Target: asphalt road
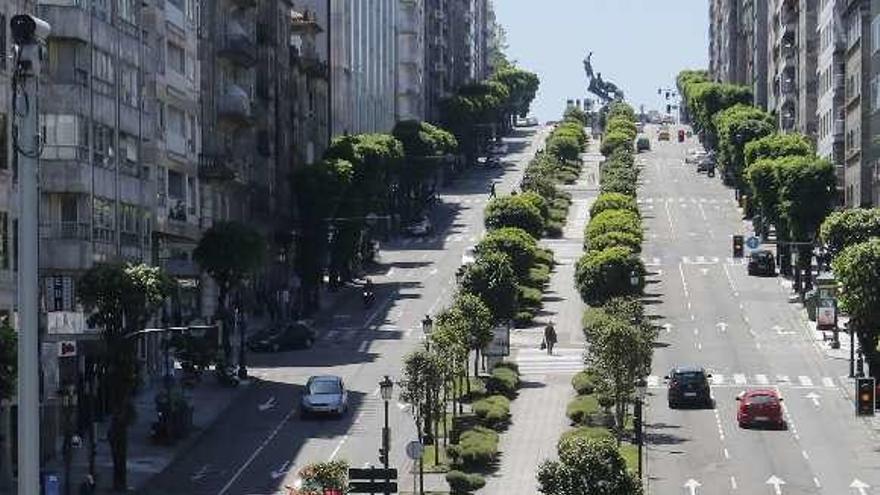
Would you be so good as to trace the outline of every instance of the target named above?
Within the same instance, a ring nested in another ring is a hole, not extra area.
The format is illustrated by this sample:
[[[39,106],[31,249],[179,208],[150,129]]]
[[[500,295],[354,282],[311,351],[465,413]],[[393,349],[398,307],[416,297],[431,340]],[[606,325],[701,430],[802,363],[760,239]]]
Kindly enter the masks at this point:
[[[732,259],[731,235],[751,233],[735,203],[733,191],[723,186],[719,177],[709,178],[683,162],[686,150],[697,143],[656,142],[654,129],[650,127],[653,151],[639,155],[645,161],[639,200],[649,234],[643,256],[651,275],[647,291],[652,297],[649,311],[664,325],[655,352],[646,414],[648,449],[646,468],[650,494],[821,494],[834,495],[880,493],[880,459],[875,422],[855,417],[847,361],[829,357],[803,319],[798,308],[789,302],[790,289],[777,278],[748,277],[742,260]],[[669,410],[663,376],[677,364],[703,365],[713,374],[714,409]],[[745,389],[775,387],[783,397],[787,429],[779,431],[740,429],[735,420],[737,394]]]
[[[366,310],[356,297],[319,320],[321,335],[312,350],[249,357],[251,375],[260,378],[188,452],[184,453],[142,491],[149,494],[228,495],[281,493],[284,486],[294,483],[298,469],[311,462],[345,458],[354,466],[377,464],[384,407],[377,386],[385,374],[399,380],[403,356],[422,343],[421,321],[426,313],[435,313],[451,300],[454,289],[454,276],[466,248],[477,243],[483,231],[483,210],[486,204],[489,182],[496,181],[498,194],[509,192],[518,183],[527,162],[549,129],[518,130],[507,142],[509,149],[504,168],[471,171],[442,191],[440,203],[432,213],[437,234],[424,239],[397,239],[382,246],[380,272],[372,275],[378,297],[373,307]],[[302,389],[309,375],[332,374],[342,376],[349,391],[350,411],[341,419],[300,419],[297,410]],[[411,483],[408,473],[413,465],[405,456],[405,445],[416,438],[413,420],[405,406],[394,400],[389,410],[392,433],[391,464],[399,469],[403,487]]]

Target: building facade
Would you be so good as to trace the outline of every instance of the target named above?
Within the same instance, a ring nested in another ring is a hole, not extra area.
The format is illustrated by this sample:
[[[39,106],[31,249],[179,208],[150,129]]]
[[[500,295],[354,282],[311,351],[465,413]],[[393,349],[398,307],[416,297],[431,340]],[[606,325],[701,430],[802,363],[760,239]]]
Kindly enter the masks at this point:
[[[842,19],[846,30],[844,65],[845,90],[844,157],[845,161],[844,182],[844,200],[847,207],[871,206],[873,200],[872,167],[867,157],[871,149],[869,120],[872,103],[870,88],[871,47],[870,30],[870,3],[866,0],[846,0],[843,5]]]
[[[742,0],[740,11],[740,24],[742,35],[742,51],[744,55],[743,65],[744,75],[744,82],[752,88],[754,104],[765,109],[767,105],[767,58],[768,52],[767,47],[768,37],[767,14],[767,0]]]
[[[819,0],[818,31],[819,50],[817,58],[817,131],[816,146],[818,155],[828,160],[836,167],[838,188],[842,199],[844,188],[844,124],[845,120],[844,75],[845,31],[842,22],[842,0]]]
[[[398,0],[330,0],[330,61],[330,91],[332,103],[331,125],[333,135],[352,134],[371,132],[388,132],[394,127],[396,110],[397,56],[397,40],[396,25]]]
[[[745,62],[746,56],[746,48],[744,42],[741,10],[743,10],[742,0],[710,0],[709,5],[710,29],[709,28],[710,44],[709,63],[710,73],[715,81],[728,83],[741,84],[746,84]]]
[[[880,138],[880,3],[873,1],[870,7],[870,68],[869,72],[870,101],[869,141],[871,145],[867,154],[868,167],[872,172],[872,206],[880,206],[880,146],[878,142]]]
[[[396,116],[396,120],[425,120],[425,95],[424,91],[425,83],[425,0],[399,0],[397,26],[397,50],[398,54]]]

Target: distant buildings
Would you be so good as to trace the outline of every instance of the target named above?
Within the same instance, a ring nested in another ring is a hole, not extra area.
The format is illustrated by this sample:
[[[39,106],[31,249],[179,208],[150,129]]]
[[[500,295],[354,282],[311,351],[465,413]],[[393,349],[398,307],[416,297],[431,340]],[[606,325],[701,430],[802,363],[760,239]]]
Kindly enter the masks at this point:
[[[880,173],[874,143],[880,131],[880,55],[880,5],[865,0],[710,0],[710,68],[713,78],[718,81],[750,85],[753,89],[755,104],[774,114],[781,132],[801,132],[814,141],[818,154],[832,162],[837,168],[841,204],[847,207],[880,205]],[[766,79],[766,91],[761,86]]]

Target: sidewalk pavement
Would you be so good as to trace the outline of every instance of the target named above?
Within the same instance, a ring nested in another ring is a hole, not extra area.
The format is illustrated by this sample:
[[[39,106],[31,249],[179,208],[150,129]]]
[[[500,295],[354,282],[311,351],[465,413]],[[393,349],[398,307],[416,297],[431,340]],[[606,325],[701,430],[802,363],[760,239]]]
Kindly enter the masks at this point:
[[[198,384],[182,391],[193,408],[193,429],[186,438],[173,445],[158,445],[150,437],[152,423],[157,420],[154,398],[163,388],[163,382],[161,378],[151,380],[143,385],[133,400],[135,419],[128,431],[128,483],[130,491],[136,491],[143,487],[150,478],[161,472],[178,457],[188,451],[231,404],[245,395],[250,388],[251,381],[246,381],[235,387],[225,387],[218,384],[212,370],[207,370]],[[99,493],[111,493],[113,463],[107,436],[108,417],[104,422],[97,424],[95,465]],[[360,289],[353,285],[347,285],[334,292],[323,289],[321,295],[322,309],[316,318],[333,313],[337,306],[360,296]],[[78,488],[88,472],[88,446],[85,437],[80,448],[75,449],[71,466],[71,483],[73,492],[78,494]],[[56,471],[63,476],[63,461],[60,448],[58,458],[47,464],[46,470]],[[265,327],[269,321],[264,318],[251,318],[248,325],[249,333]],[[181,371],[177,367],[176,376]]]
[[[547,373],[524,376],[518,396],[511,404],[512,422],[508,430],[501,435],[499,449],[501,453],[499,469],[487,478],[487,483],[480,493],[514,495],[532,495],[537,492],[536,470],[543,461],[557,458],[556,445],[561,434],[569,428],[569,421],[565,415],[566,405],[573,395],[570,381],[573,371],[547,369]],[[592,140],[588,153],[584,154],[584,168],[577,182],[571,186],[562,186],[573,191],[573,200],[562,239],[542,240],[542,245],[553,249],[557,263],[546,292],[544,312],[556,325],[559,345],[572,345],[580,349],[584,342],[580,326],[583,305],[573,284],[574,266],[582,251],[583,230],[588,220],[589,205],[597,194],[598,168],[602,156],[597,156],[599,143]],[[543,338],[543,324],[534,328],[518,330],[511,336],[511,346],[518,352],[525,349],[536,349]]]

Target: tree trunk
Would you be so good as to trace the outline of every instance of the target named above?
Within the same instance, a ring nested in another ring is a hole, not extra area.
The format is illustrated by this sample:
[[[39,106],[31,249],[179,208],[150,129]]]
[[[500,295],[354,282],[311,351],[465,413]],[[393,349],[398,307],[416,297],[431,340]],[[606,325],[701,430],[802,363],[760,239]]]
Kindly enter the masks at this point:
[[[127,491],[127,425],[123,418],[119,416],[120,412],[116,411],[112,417],[108,435],[113,463],[113,487],[114,491]]]
[[[851,319],[850,324],[851,328],[856,332],[864,358],[868,365],[868,375],[880,380],[880,355],[876,350],[878,342],[878,335],[874,332],[869,330],[862,322],[855,319]]]
[[[480,353],[479,349],[475,349],[474,352],[474,376],[476,379],[479,375],[479,361]]]
[[[226,304],[229,291],[229,285],[225,283],[219,284],[218,297],[217,301],[218,305],[215,318],[222,323],[222,343],[225,363],[229,363],[231,359],[231,346],[230,333],[232,329],[229,320],[226,308]]]

